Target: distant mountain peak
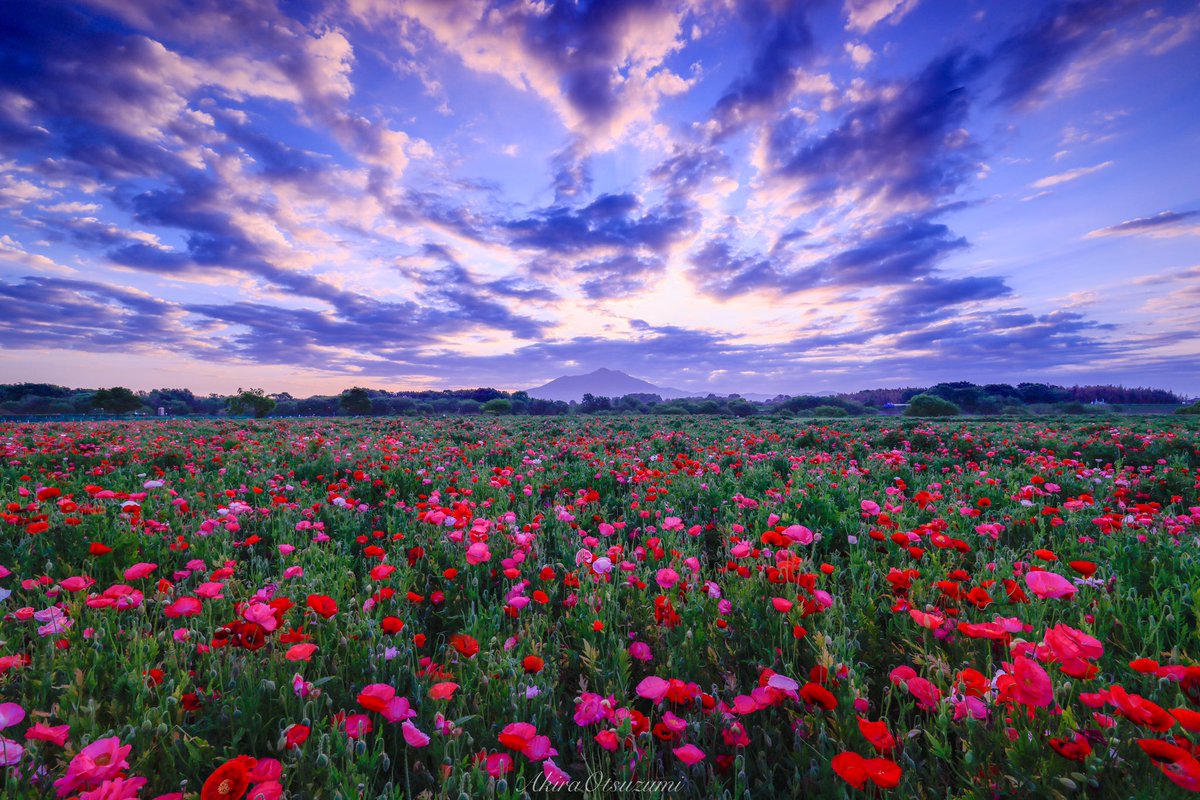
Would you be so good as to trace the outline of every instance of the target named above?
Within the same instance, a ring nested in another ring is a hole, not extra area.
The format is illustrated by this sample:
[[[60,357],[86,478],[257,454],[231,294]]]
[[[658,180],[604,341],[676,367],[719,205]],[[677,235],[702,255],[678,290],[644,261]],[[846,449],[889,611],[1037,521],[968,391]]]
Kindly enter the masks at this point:
[[[585,374],[567,375],[556,378],[542,386],[527,390],[530,397],[550,400],[573,401],[580,402],[585,394],[601,397],[619,397],[630,394],[655,394],[665,399],[691,396],[690,393],[667,387],[661,387],[623,372],[605,367],[601,367]]]

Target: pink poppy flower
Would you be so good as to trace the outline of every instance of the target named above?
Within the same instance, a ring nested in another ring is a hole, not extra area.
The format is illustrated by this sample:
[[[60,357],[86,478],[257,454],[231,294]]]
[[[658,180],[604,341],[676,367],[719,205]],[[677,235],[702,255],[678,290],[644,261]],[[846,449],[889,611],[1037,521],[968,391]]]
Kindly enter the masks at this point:
[[[128,568],[124,571],[123,575],[126,580],[134,580],[144,578],[157,569],[158,565],[154,563],[141,562]]]
[[[1023,656],[1015,658],[1011,666],[1011,674],[1015,681],[1013,688],[1013,697],[1019,702],[1026,705],[1037,707],[1049,706],[1054,700],[1052,681],[1045,670],[1036,661]]]
[[[1025,576],[1025,581],[1033,593],[1040,599],[1057,598],[1071,598],[1078,592],[1078,588],[1068,579],[1055,573],[1042,570],[1028,572]]]
[[[670,682],[656,676],[648,676],[639,683],[635,690],[636,694],[640,697],[651,700],[656,704],[661,703],[665,697],[670,687]]]
[[[403,696],[395,696],[390,699],[380,712],[384,719],[390,723],[394,723],[404,721],[416,716],[416,712],[412,709],[408,698]]]
[[[81,576],[73,576],[59,582],[59,586],[69,592],[76,592],[87,588],[95,583],[94,579]]]
[[[265,631],[270,632],[275,630],[278,626],[278,622],[276,618],[274,609],[266,603],[252,603],[245,608],[242,613],[243,618],[248,621],[260,625]]]
[[[247,776],[252,783],[260,783],[277,780],[282,776],[283,769],[282,764],[278,759],[270,758],[261,758],[256,760],[254,767],[248,771]]]
[[[796,524],[790,526],[783,531],[782,535],[790,539],[794,542],[804,545],[811,544],[814,540],[814,534],[809,528]]]
[[[650,646],[644,642],[637,641],[630,644],[628,650],[630,656],[637,660],[644,661],[648,661],[652,660],[652,655]]]
[[[362,737],[373,730],[373,724],[368,715],[360,713],[347,716],[343,723],[343,728],[347,736],[352,739],[357,739]]]
[[[1054,654],[1058,659],[1065,662],[1074,659],[1096,659],[1101,657],[1104,652],[1103,644],[1097,639],[1065,624],[1060,623],[1046,630],[1044,637],[1044,643]]]
[[[404,739],[409,746],[419,748],[427,746],[430,741],[430,737],[421,731],[409,721],[405,720],[402,724],[401,728]]]
[[[941,691],[926,679],[919,677],[912,677],[906,683],[907,689],[918,702],[918,707],[926,711],[934,710],[941,697]]]
[[[705,758],[705,753],[693,744],[688,744],[681,747],[673,748],[673,751],[680,760],[689,765],[697,763]]]
[[[466,552],[466,559],[469,565],[474,565],[491,560],[491,554],[486,543],[482,542],[475,542],[469,546]]]
[[[98,740],[88,745],[75,755],[69,764],[65,775],[54,782],[58,797],[62,798],[74,794],[79,790],[97,787],[105,781],[116,778],[122,770],[128,769],[129,765],[127,758],[132,750],[131,745],[122,745],[118,737],[110,737]]]
[[[103,781],[97,788],[78,794],[79,800],[136,800],[141,789],[147,782],[147,778],[137,777],[130,778],[119,778]]]
[[[194,591],[197,595],[206,599],[221,599],[224,586],[224,584],[216,582],[205,582],[198,585]]]
[[[174,618],[195,616],[201,613],[202,609],[202,605],[201,601],[194,597],[188,596],[184,596],[177,599],[163,609],[163,614],[169,618]]]
[[[18,724],[25,719],[26,713],[24,709],[16,703],[7,702],[5,703],[0,703],[0,731]]]
[[[278,800],[282,797],[283,791],[283,786],[277,781],[272,780],[255,784],[244,796],[243,800]]]
[[[55,726],[49,726],[39,722],[30,727],[25,733],[26,740],[40,740],[50,742],[59,746],[64,746],[68,737],[70,726],[66,724]]]
[[[596,693],[584,692],[579,698],[573,718],[578,726],[585,727],[605,718],[604,698]]]
[[[556,765],[552,758],[547,758],[543,763],[543,773],[545,778],[551,785],[558,786],[563,786],[570,783],[570,776],[564,771]]]
[[[0,736],[0,766],[13,766],[19,763],[24,755],[24,747],[17,742],[5,737]]]

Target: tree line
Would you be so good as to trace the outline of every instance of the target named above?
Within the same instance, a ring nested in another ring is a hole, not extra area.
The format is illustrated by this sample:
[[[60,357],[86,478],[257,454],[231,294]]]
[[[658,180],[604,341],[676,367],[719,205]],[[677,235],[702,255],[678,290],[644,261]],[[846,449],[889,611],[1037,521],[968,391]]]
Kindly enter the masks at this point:
[[[80,389],[41,383],[0,384],[0,414],[9,416],[82,415],[94,414],[143,415],[196,416],[400,416],[505,414],[548,416],[572,414],[700,414],[742,417],[764,414],[837,417],[900,412],[911,416],[984,415],[1023,413],[1084,413],[1097,410],[1119,410],[1120,405],[1180,405],[1185,401],[1173,392],[1150,388],[1098,385],[1064,387],[1046,383],[978,384],[962,381],[917,388],[876,389],[829,395],[781,395],[761,403],[733,394],[663,400],[658,394],[632,394],[616,397],[585,395],[579,403],[531,398],[526,391],[506,392],[492,388],[393,391],[354,387],[337,394],[297,398],[286,392],[269,394],[260,388],[240,389],[232,394],[197,395],[187,389],[168,388],[137,392],[122,386],[97,389]]]

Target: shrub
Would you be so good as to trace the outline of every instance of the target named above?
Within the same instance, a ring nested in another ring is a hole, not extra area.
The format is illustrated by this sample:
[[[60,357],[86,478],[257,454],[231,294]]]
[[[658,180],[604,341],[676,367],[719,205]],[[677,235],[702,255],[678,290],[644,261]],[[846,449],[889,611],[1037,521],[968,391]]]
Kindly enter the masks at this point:
[[[960,408],[952,402],[936,396],[925,394],[919,394],[912,398],[904,412],[905,417],[941,417],[956,416],[960,414]]]
[[[492,415],[507,414],[511,413],[513,405],[511,401],[505,398],[494,398],[483,404],[482,409],[483,413]]]
[[[809,412],[811,416],[820,417],[831,417],[844,418],[850,415],[847,410],[838,406],[826,405],[821,405],[814,408]]]

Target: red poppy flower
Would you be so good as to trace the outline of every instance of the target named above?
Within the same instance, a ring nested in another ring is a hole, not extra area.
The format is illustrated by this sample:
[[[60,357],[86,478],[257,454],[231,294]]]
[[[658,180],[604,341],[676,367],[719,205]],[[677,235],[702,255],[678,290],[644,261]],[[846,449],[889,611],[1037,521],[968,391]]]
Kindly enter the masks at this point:
[[[473,658],[479,651],[479,645],[477,640],[471,636],[466,634],[456,634],[450,637],[449,642],[460,654],[467,658]]]
[[[1200,733],[1200,713],[1183,707],[1179,707],[1170,710],[1171,715],[1188,731],[1192,733]]]
[[[297,748],[303,745],[307,740],[311,732],[310,727],[300,724],[293,724],[287,730],[285,734],[285,745],[287,749]]]
[[[310,594],[306,600],[308,607],[321,616],[327,619],[336,614],[338,610],[336,603],[332,598],[326,595]]]
[[[1113,685],[1110,690],[1112,703],[1118,707],[1125,718],[1137,724],[1145,726],[1157,732],[1164,732],[1174,726],[1177,721],[1166,710],[1149,700],[1136,694],[1129,694],[1120,685]]]
[[[1189,791],[1200,791],[1200,762],[1185,749],[1160,740],[1140,739],[1138,743],[1164,775],[1174,783]]]
[[[831,710],[837,706],[837,701],[834,695],[826,689],[818,684],[810,682],[801,687],[799,694],[801,698],[807,703],[811,705],[817,705],[826,710]]]
[[[878,752],[886,754],[895,747],[896,741],[888,729],[885,721],[870,721],[861,717],[857,717],[859,730]]]
[[[1082,762],[1092,753],[1092,749],[1086,738],[1077,731],[1072,739],[1053,738],[1049,740],[1050,747],[1060,755],[1069,759]]]
[[[856,788],[863,789],[868,780],[880,788],[893,788],[898,784],[902,774],[900,767],[889,759],[880,758],[866,759],[856,753],[846,752],[836,755],[832,760],[832,767],[841,778]]]
[[[244,795],[250,784],[249,771],[256,763],[255,759],[245,756],[238,756],[221,765],[212,773],[202,786],[201,793],[201,800],[238,800]]]

